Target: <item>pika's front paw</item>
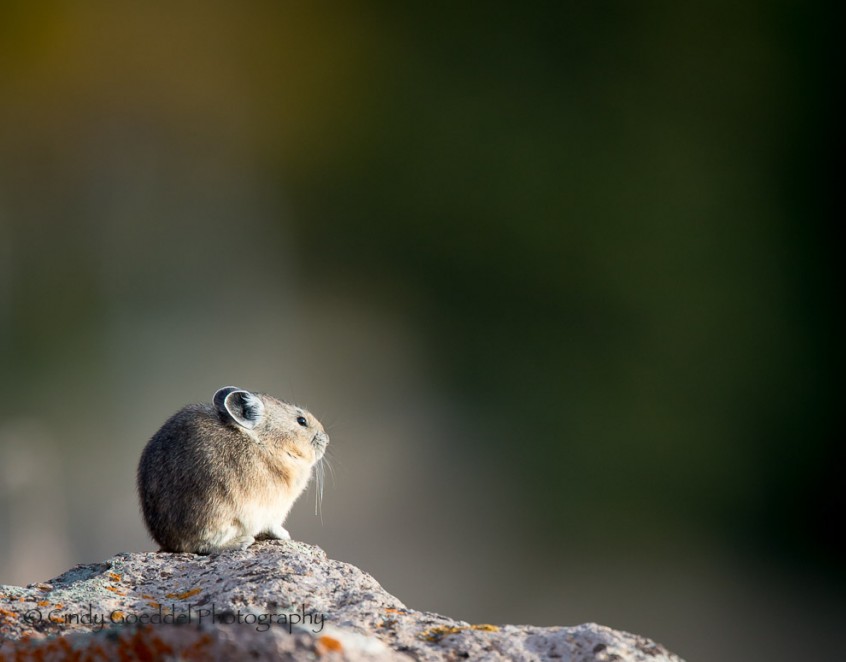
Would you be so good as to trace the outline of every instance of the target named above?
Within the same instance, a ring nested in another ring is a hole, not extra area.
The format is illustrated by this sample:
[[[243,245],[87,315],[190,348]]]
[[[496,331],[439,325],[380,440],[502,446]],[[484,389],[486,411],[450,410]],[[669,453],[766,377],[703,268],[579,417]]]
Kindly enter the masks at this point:
[[[268,531],[268,537],[272,539],[289,540],[291,539],[290,533],[286,529],[280,525],[274,527]]]

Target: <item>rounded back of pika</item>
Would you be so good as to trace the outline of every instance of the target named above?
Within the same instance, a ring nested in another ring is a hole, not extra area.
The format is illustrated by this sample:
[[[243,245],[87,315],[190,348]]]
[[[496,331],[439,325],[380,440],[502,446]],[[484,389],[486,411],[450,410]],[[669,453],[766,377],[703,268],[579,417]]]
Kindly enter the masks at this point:
[[[307,410],[265,394],[251,392],[235,387],[224,387],[216,392],[212,403],[186,406],[167,421],[145,447],[138,467],[138,487],[144,519],[152,536],[165,551],[215,552],[230,548],[245,548],[257,537],[288,537],[282,524],[292,505],[306,487],[313,467],[322,457],[329,440],[321,424]]]

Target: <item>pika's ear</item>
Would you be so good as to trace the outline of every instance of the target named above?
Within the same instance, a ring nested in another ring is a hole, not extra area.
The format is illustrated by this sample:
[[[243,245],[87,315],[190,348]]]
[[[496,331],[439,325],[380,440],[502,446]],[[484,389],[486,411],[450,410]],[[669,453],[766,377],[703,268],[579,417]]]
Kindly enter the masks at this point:
[[[244,390],[236,386],[225,386],[216,391],[213,397],[213,403],[216,409],[226,416],[226,412],[224,406],[224,401],[227,396],[234,391]]]
[[[246,429],[253,429],[263,420],[265,408],[264,404],[259,397],[247,391],[233,387],[227,387],[215,393],[215,403],[219,412],[225,419],[229,420]]]

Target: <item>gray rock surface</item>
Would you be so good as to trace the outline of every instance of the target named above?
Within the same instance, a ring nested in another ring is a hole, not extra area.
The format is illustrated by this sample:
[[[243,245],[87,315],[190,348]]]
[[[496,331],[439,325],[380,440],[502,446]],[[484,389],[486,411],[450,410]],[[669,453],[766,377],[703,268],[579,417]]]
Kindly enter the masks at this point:
[[[0,586],[0,659],[234,659],[409,660],[486,660],[639,661],[660,662],[681,660],[658,644],[641,637],[594,624],[564,627],[470,624],[433,613],[413,611],[383,589],[373,578],[352,565],[328,559],[320,548],[293,541],[265,541],[243,551],[211,556],[158,553],[121,553],[102,563],[77,566],[53,580],[24,587]]]

